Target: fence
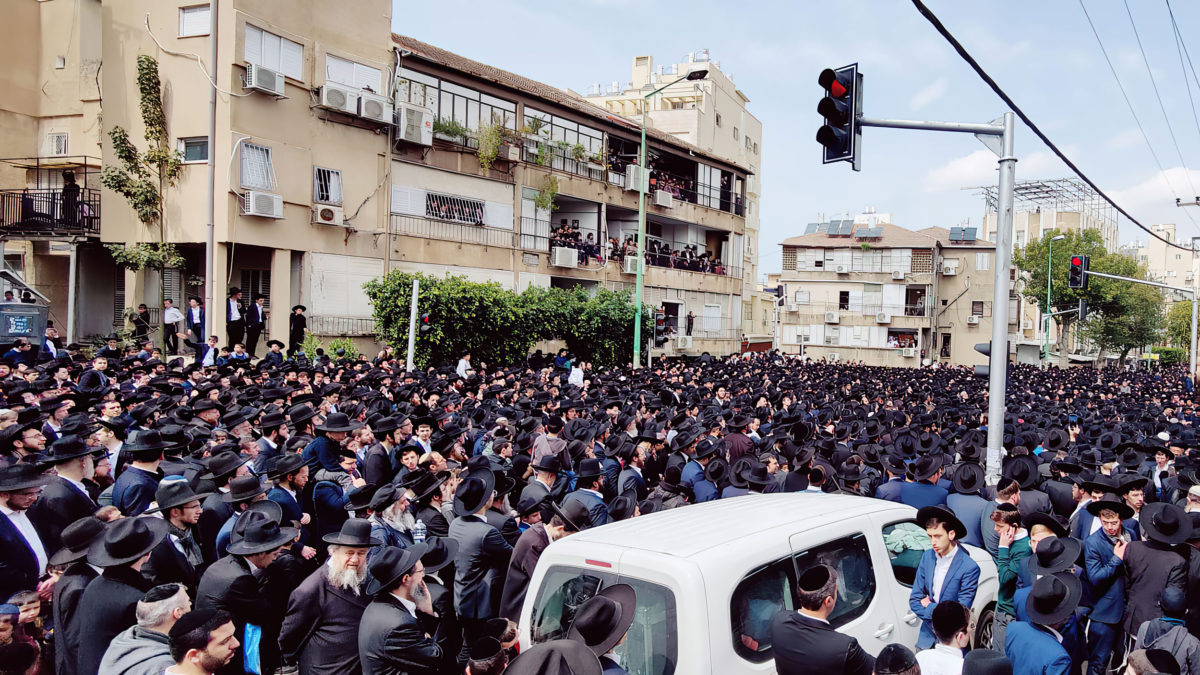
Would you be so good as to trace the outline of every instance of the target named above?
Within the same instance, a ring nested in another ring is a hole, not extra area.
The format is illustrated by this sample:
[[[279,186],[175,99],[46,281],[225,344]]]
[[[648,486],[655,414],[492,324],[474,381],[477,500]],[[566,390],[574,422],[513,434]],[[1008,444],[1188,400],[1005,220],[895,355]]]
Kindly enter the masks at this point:
[[[101,191],[97,189],[83,188],[74,199],[65,198],[62,189],[44,190],[12,190],[0,191],[0,233],[10,236],[15,235],[98,235],[100,230],[100,219]]]
[[[396,215],[391,216],[393,233],[417,237],[508,248],[512,248],[514,235],[511,229],[497,228],[480,225],[467,225],[459,223],[440,221],[413,216]]]
[[[308,320],[308,330],[315,335],[324,337],[335,336],[372,336],[376,334],[376,324],[374,318],[355,317],[344,317],[320,315],[309,315]]]

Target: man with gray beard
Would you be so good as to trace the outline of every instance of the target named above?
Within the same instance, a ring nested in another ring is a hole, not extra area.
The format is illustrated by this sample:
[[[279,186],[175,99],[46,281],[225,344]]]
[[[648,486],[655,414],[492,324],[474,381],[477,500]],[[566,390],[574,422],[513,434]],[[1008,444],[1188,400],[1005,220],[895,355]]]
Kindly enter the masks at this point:
[[[329,558],[325,565],[311,574],[290,596],[279,640],[284,664],[299,666],[299,673],[321,675],[355,675],[362,672],[356,643],[361,616],[371,600],[362,592],[367,576],[367,553],[370,548],[381,545],[382,541],[371,536],[372,527],[368,520],[353,518],[343,523],[340,532],[324,536],[324,540],[329,546]]]
[[[407,488],[389,484],[379,489],[374,495],[370,504],[371,515],[369,519],[371,536],[381,541],[384,546],[391,546],[404,549],[412,546],[414,542],[412,531],[416,521],[414,514],[409,511],[410,498],[413,494]],[[373,556],[379,549],[370,551],[369,557]]]

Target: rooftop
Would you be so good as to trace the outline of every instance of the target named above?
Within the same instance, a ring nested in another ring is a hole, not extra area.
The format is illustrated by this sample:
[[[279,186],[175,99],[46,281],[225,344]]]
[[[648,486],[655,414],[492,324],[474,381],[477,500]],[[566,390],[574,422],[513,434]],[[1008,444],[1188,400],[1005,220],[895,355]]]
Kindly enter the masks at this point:
[[[943,247],[967,247],[979,249],[992,249],[995,245],[980,239],[972,243],[952,240],[950,230],[936,226],[914,231],[900,226],[888,223],[878,223],[873,226],[857,224],[849,231],[842,229],[833,231],[841,233],[832,235],[827,231],[818,231],[788,238],[780,245],[807,248],[857,248],[866,242],[873,248],[932,248],[939,244]],[[876,229],[878,235],[864,238],[858,233],[870,229]],[[834,221],[844,223],[851,221]]]
[[[410,37],[392,33],[393,42],[419,58],[444,67],[486,80],[503,87],[551,102],[606,123],[624,128],[631,133],[640,133],[641,126],[568,92],[534,80],[459,55]],[[647,127],[647,136],[661,143],[723,165],[736,168],[747,174],[751,173],[747,167],[720,157],[653,127]]]

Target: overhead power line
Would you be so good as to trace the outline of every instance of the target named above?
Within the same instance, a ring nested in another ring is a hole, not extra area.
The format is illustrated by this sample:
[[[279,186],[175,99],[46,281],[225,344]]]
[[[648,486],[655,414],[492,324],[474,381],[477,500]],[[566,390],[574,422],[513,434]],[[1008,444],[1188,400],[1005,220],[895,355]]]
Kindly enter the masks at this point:
[[[1110,197],[1054,144],[1029,117],[980,65],[967,51],[964,47],[921,0],[912,0],[916,8],[993,91],[1051,151],[1082,180],[1123,216],[1150,236],[1163,242],[1169,246],[1183,250],[1191,251],[1192,249],[1170,241],[1156,233],[1143,224]]]
[[[1200,134],[1200,119],[1192,92],[1191,82],[1187,81],[1189,69],[1198,90],[1200,90],[1200,78],[1198,78],[1184,39],[1174,16],[1173,10],[1170,4],[1170,0],[1165,0],[1175,36],[1177,49],[1180,57],[1181,68],[1186,86],[1195,124],[1198,134]]]

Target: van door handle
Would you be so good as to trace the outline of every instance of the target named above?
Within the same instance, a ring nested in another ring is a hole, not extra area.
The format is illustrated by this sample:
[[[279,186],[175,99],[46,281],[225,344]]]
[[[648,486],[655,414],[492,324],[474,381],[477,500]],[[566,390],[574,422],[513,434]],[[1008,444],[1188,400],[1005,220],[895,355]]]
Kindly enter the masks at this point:
[[[892,633],[894,629],[894,624],[884,624],[886,625],[881,625],[880,629],[873,634],[876,639],[885,639],[889,637]]]
[[[905,622],[909,625],[917,625],[919,622],[919,618],[914,612],[910,611],[903,618]]]

